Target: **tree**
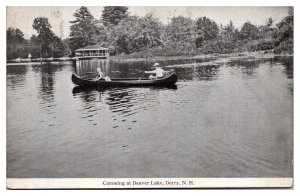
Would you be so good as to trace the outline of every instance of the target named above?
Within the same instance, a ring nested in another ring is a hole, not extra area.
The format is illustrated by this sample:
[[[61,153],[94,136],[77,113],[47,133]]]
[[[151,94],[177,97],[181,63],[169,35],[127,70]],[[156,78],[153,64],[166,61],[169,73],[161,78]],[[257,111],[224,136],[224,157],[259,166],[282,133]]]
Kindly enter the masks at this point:
[[[39,18],[35,18],[32,26],[38,33],[37,39],[38,43],[40,46],[40,52],[41,57],[49,57],[51,52],[50,44],[52,43],[54,37],[54,33],[52,32],[50,23],[48,22],[48,18],[42,17],[37,17]]]
[[[32,35],[28,41],[27,40],[28,44],[28,53],[30,53],[32,58],[39,58],[41,54],[39,53],[41,52],[40,49],[40,44],[38,39],[36,35]]]
[[[293,39],[294,20],[293,8],[289,8],[289,15],[282,19],[276,26],[278,27],[279,31],[279,41],[285,41],[283,40]]]
[[[245,22],[247,23],[244,23],[240,31],[240,38],[243,40],[247,39],[249,40],[253,39],[254,40],[260,38],[260,33],[258,27],[254,25],[249,22]]]
[[[136,16],[130,16],[120,22],[120,24],[115,28],[116,45],[117,52],[124,52],[127,54],[140,50],[144,44],[142,42],[142,33],[141,35],[142,30],[140,24],[140,18]]]
[[[162,38],[164,42],[164,44],[161,50],[170,55],[190,55],[195,54],[195,53],[197,49],[195,44],[196,34],[195,29],[195,25],[194,21],[190,18],[185,17],[181,16],[177,16],[172,18],[169,24],[165,26],[162,34]]]
[[[62,43],[60,38],[55,35],[51,29],[51,26],[49,22],[48,23],[48,18],[42,17],[37,17],[39,18],[35,18],[32,26],[38,33],[37,39],[36,40],[37,42],[40,46],[40,52],[41,57],[55,57],[62,56],[62,53],[61,53],[57,51],[63,50],[61,46],[62,46]]]
[[[173,42],[182,42],[183,44],[187,42],[194,42],[195,36],[196,36],[195,31],[195,25],[192,19],[183,17],[184,16],[180,16],[176,17],[173,17],[171,20],[170,24],[167,25],[165,32],[165,38],[167,43]]]
[[[52,27],[48,21],[48,18],[42,17],[37,17],[39,18],[35,18],[32,26],[34,28],[32,29],[38,30],[36,31],[40,34],[44,32],[49,31]]]
[[[94,43],[92,37],[97,34],[98,34],[96,24],[96,22],[93,16],[89,11],[87,7],[81,6],[73,15],[75,18],[75,20],[69,22],[72,24],[70,28],[71,32],[70,33],[70,48],[71,48],[73,52],[77,49]]]
[[[238,34],[238,31],[233,24],[234,23],[230,20],[229,24],[224,27],[222,32],[221,34],[223,38],[224,39],[229,41],[233,41],[237,39],[238,37],[237,38]]]
[[[271,40],[273,37],[274,32],[274,28],[272,28],[273,22],[273,18],[269,17],[271,18],[269,18],[266,20],[266,24],[264,25],[259,26],[258,28],[260,32],[259,31],[260,38],[262,38],[266,40],[267,38],[267,40]]]
[[[19,29],[17,28],[15,29],[11,27],[10,26],[7,30],[7,42],[10,43],[18,43],[16,42],[20,43],[25,41],[23,32]]]
[[[62,41],[59,37],[55,36],[53,39],[53,41],[51,45],[51,56],[57,58],[57,57],[61,57],[64,56],[65,45],[64,45]]]
[[[266,27],[267,25],[267,27],[271,27],[274,21],[272,17],[270,17],[267,21]]]
[[[294,8],[290,7],[289,8],[288,16],[287,16],[280,21],[276,26],[277,26],[278,30],[275,34],[274,32],[274,38],[278,39],[277,40],[276,45],[274,52],[276,53],[280,53],[285,52],[292,54],[294,45],[293,43],[294,41],[294,14],[293,9]]]
[[[12,59],[25,56],[26,44],[27,43],[25,39],[24,40],[24,35],[22,31],[20,29],[16,28],[9,27],[6,32],[7,40],[7,59]]]
[[[147,45],[147,47],[151,47],[161,45],[162,43],[161,37],[162,27],[163,25],[159,22],[157,18],[154,18],[152,14],[147,14],[146,16],[142,17],[139,21],[140,28],[142,29],[140,39],[142,42],[143,46]]]
[[[235,28],[232,21],[230,19],[230,23],[229,24],[225,26],[224,30],[229,34],[233,34],[235,32]]]
[[[102,21],[105,26],[109,25],[110,24],[114,25],[118,25],[122,19],[123,19],[129,16],[128,9],[128,7],[124,6],[105,6],[103,11],[102,12]]]
[[[206,17],[201,17],[196,20],[196,30],[197,34],[196,43],[197,47],[199,47],[201,46],[203,41],[211,40],[216,38],[218,36],[219,32],[219,28],[216,22]]]
[[[162,43],[161,39],[162,25],[159,21],[150,14],[148,14],[144,17],[130,16],[122,20],[118,25],[113,27],[114,31],[113,29],[111,36],[115,38],[114,42],[115,42],[116,49],[119,53],[123,52],[128,54],[134,52],[140,51],[145,49],[146,50],[151,47],[161,45]]]

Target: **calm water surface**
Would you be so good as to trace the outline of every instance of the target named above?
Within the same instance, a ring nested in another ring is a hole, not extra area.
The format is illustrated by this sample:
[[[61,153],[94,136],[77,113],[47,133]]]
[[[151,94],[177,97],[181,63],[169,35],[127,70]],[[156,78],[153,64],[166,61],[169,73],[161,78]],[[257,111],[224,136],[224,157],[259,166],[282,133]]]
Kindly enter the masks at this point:
[[[95,72],[99,66],[104,72],[112,77],[147,77],[142,73],[151,67],[152,61],[126,61],[121,62],[102,60],[42,63],[7,65],[7,177],[32,178],[43,177],[47,178],[58,177],[178,177],[291,177],[293,173],[293,57],[274,57],[270,58],[236,58],[189,60],[159,60],[165,70],[174,69],[179,78],[176,88],[134,88],[84,89],[75,87],[71,81],[71,74],[75,72],[80,75],[89,72]]]

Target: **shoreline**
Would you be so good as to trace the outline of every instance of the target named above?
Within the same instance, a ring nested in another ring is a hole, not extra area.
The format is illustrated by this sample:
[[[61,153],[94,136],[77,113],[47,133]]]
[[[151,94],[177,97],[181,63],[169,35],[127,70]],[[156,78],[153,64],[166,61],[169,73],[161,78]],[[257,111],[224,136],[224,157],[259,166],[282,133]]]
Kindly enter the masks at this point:
[[[210,59],[217,58],[228,58],[235,57],[246,58],[250,57],[259,58],[270,58],[278,56],[294,56],[294,54],[280,53],[282,54],[275,54],[274,52],[262,51],[259,51],[255,52],[247,52],[239,53],[217,54],[206,54],[191,56],[160,56],[144,58],[137,58],[131,57],[127,55],[117,56],[111,56],[107,59],[103,59],[105,60],[120,61],[148,61],[150,62],[164,60],[170,60],[191,59],[203,59],[212,58]],[[43,58],[43,61],[40,61],[40,59],[34,59],[30,60],[26,59],[21,59],[16,61],[12,60],[7,60],[6,63],[7,65],[12,64],[30,63],[51,62],[53,62],[75,61],[74,57],[63,57],[59,58]]]

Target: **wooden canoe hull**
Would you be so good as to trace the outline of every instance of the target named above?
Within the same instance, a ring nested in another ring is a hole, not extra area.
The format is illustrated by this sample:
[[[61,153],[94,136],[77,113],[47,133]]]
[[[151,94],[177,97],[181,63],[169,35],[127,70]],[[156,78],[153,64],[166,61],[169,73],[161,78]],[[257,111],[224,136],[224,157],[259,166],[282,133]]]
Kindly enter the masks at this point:
[[[75,85],[82,86],[110,87],[137,86],[167,86],[174,85],[177,81],[177,77],[175,73],[174,73],[170,75],[159,79],[152,79],[154,80],[146,79],[111,79],[111,81],[99,80],[87,79],[81,78],[75,74],[72,74],[72,81]]]
[[[119,89],[124,87],[120,86],[122,87],[115,86],[117,87],[108,87],[90,86],[80,86],[76,85],[78,86],[74,86],[73,90],[72,88],[72,93],[75,94],[81,93],[83,92],[85,93],[91,91],[105,92],[106,90],[113,89]],[[175,84],[171,85],[163,86],[149,86],[146,88],[157,89],[162,89],[175,90],[177,89],[177,85]],[[133,86],[131,87],[139,88],[143,88],[143,86]]]

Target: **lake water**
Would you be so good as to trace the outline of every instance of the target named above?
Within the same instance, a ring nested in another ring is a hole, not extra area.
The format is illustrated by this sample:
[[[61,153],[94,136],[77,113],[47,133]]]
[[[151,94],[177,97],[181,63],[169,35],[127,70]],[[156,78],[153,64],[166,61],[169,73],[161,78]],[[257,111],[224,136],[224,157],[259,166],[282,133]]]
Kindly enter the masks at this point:
[[[71,73],[83,74],[87,72],[95,72],[98,66],[111,77],[148,77],[142,72],[151,69],[152,61],[125,61],[99,60],[71,62],[34,63],[7,65],[7,178],[38,178],[103,177],[293,177],[293,57],[280,57],[258,58],[235,57],[231,58],[217,58],[178,60],[163,60],[157,61],[167,70],[174,69],[178,76],[177,88],[134,88],[84,89],[76,87],[71,80]]]

